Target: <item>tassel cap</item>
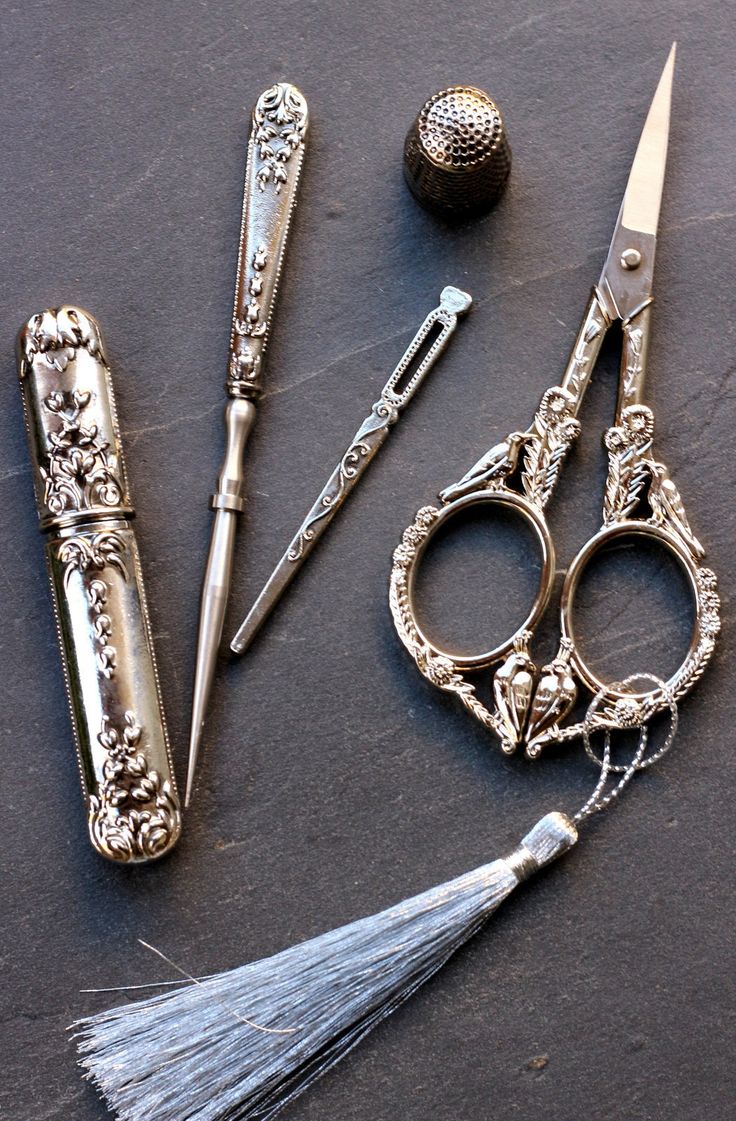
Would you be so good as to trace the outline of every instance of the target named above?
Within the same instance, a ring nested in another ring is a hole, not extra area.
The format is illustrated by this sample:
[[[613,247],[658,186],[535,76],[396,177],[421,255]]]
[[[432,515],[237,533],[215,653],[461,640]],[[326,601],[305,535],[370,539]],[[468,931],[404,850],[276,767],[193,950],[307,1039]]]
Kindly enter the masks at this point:
[[[571,848],[577,842],[578,834],[573,822],[561,812],[552,812],[541,819],[523,839],[519,846],[505,860],[520,883]]]

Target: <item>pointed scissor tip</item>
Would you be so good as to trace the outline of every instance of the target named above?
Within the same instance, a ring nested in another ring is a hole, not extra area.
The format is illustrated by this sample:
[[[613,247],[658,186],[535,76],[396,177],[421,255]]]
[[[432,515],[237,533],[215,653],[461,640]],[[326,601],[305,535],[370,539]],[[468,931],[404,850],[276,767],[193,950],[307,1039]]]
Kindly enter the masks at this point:
[[[677,41],[673,41],[665,65],[665,70],[669,69],[674,69],[676,59],[677,47]]]
[[[655,95],[655,102],[660,96],[663,98],[671,98],[671,90],[676,59],[677,47],[677,42],[673,41],[662,72]]]
[[[621,221],[626,228],[650,235],[656,235],[663,187],[668,144],[674,66],[677,44],[673,43],[653,97],[632,166],[624,199]]]

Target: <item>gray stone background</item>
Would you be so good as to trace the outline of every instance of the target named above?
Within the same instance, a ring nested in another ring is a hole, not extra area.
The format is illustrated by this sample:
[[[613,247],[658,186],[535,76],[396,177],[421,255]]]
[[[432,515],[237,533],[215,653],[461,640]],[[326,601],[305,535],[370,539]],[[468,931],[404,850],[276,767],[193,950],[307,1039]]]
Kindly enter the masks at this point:
[[[395,637],[386,602],[390,553],[417,507],[462,473],[486,447],[529,420],[541,393],[561,373],[590,286],[599,273],[641,127],[671,40],[679,39],[669,166],[662,212],[649,386],[658,421],[658,455],[669,464],[721,583],[726,631],[709,674],[682,707],[681,733],[672,755],[590,830],[578,850],[519,894],[430,985],[286,1113],[291,1121],[404,1121],[510,1119],[720,1121],[732,1116],[734,1088],[733,715],[730,608],[734,576],[733,457],[734,7],[715,2],[457,4],[288,0],[272,5],[184,0],[107,4],[5,4],[2,49],[2,222],[0,435],[2,631],[2,1117],[8,1121],[94,1121],[106,1111],[77,1073],[66,1025],[112,998],[79,994],[80,988],[161,979],[167,969],[135,942],[145,937],[197,975],[243,963],[388,904],[500,854],[546,809],[575,809],[595,778],[578,747],[550,754],[537,765],[503,757],[477,724],[422,680]],[[228,630],[231,634],[442,285],[466,286],[477,302],[456,340],[248,658],[221,664],[196,799],[177,851],[161,865],[132,871],[105,865],[88,846],[36,519],[13,355],[14,331],[35,310],[76,301],[101,319],[114,369],[166,704],[180,780],[184,774],[198,596],[210,519],[206,501],[220,459],[222,403],[248,116],[258,92],[280,77],[299,83],[311,104],[310,150],[268,365],[268,387],[248,453],[248,504],[239,543]],[[442,85],[467,81],[486,87],[504,108],[515,156],[510,191],[491,217],[453,230],[421,212],[402,185],[402,137],[423,100]],[[690,609],[679,579],[658,555],[637,557],[629,550],[612,557],[583,591],[588,651],[606,672],[674,668],[686,647]],[[477,527],[434,555],[424,601],[439,627],[468,640],[516,626],[530,587],[516,563],[530,560],[507,534]],[[583,414],[584,433],[551,508],[562,568],[598,523],[604,472],[600,434],[613,415],[617,350],[607,348]],[[535,652],[541,662],[554,646],[554,616]]]

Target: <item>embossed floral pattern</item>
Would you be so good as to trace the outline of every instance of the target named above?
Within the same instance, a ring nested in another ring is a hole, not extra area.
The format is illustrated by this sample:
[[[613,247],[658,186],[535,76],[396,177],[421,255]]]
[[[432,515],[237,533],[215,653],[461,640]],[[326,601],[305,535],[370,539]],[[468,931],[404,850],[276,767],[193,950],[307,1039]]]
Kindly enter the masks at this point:
[[[107,365],[97,324],[80,309],[68,306],[57,309],[50,309],[32,317],[20,334],[20,345],[23,358],[19,372],[21,379],[25,378],[34,360],[40,354],[49,368],[62,372],[74,357],[76,348],[83,347],[92,355],[97,356],[103,364]]]
[[[58,549],[58,558],[65,565],[64,582],[66,587],[74,572],[101,571],[108,566],[116,569],[126,576],[126,571],[123,556],[125,552],[125,545],[121,537],[114,531],[100,531],[90,536],[70,538],[61,542]]]
[[[542,398],[531,434],[524,446],[524,465],[522,475],[522,484],[524,492],[531,501],[543,509],[549,499],[556,483],[563,461],[573,441],[580,432],[580,425],[573,414],[575,403],[574,396],[560,387],[554,387],[547,390]]]
[[[84,426],[80,417],[92,398],[89,392],[76,389],[68,393],[54,391],[43,401],[46,409],[59,417],[62,426],[48,435],[48,466],[41,466],[40,471],[44,484],[44,501],[50,513],[55,516],[68,512],[76,512],[100,505],[111,507],[119,504],[122,499],[122,487],[116,476],[108,457],[109,444],[100,437],[97,425]]]
[[[90,797],[88,818],[91,837],[98,850],[111,859],[121,862],[151,859],[166,851],[180,831],[181,821],[179,809],[169,782],[149,767],[144,753],[139,749],[144,732],[131,711],[124,715],[124,727],[119,731],[105,715],[98,738],[107,755],[103,768],[103,779],[96,794]]]
[[[57,555],[64,568],[63,584],[67,589],[75,571],[83,575],[90,572],[101,573],[108,567],[119,571],[126,580],[127,572],[124,561],[125,543],[115,531],[102,531],[91,536],[73,538],[62,542],[59,546]],[[112,631],[112,619],[105,609],[109,594],[108,584],[98,575],[86,584],[85,592],[92,614],[92,625],[98,647],[97,656],[99,672],[109,680],[113,676],[117,661],[117,653],[111,641]]]
[[[654,419],[652,410],[640,401],[645,336],[642,328],[628,321],[623,323],[625,358],[615,424],[604,434],[609,461],[602,527],[575,562],[582,567],[601,542],[624,531],[654,535],[674,552],[691,579],[696,601],[696,630],[687,656],[669,680],[639,697],[621,696],[619,685],[602,685],[585,664],[572,639],[569,612],[576,585],[563,594],[563,632],[557,657],[538,673],[529,653],[530,632],[524,630],[493,653],[471,658],[445,654],[425,637],[413,609],[411,590],[415,566],[439,512],[430,506],[426,519],[420,511],[394,551],[389,598],[397,633],[424,676],[433,684],[456,695],[472,715],[501,738],[503,750],[509,755],[526,742],[526,754],[534,759],[547,743],[568,741],[586,733],[584,722],[563,724],[573,710],[579,682],[595,693],[600,688],[600,704],[591,718],[594,727],[637,727],[686,694],[703,674],[720,629],[720,601],[713,572],[699,565],[705,553],[689,526],[681,496],[665,465],[652,458]],[[499,499],[520,508],[546,538],[544,510],[556,484],[566,454],[581,428],[576,414],[609,319],[599,294],[592,301],[561,384],[546,390],[529,430],[514,432],[490,449],[459,481],[439,493],[446,515],[481,498]],[[501,663],[493,678],[495,712],[485,706],[461,670],[480,668],[497,658]]]
[[[262,165],[257,174],[258,186],[262,192],[268,184],[273,184],[277,194],[288,177],[287,166],[290,159],[303,142],[307,119],[306,103],[297,89],[287,83],[278,83],[265,92],[258,100],[254,114],[256,123],[255,142]]]

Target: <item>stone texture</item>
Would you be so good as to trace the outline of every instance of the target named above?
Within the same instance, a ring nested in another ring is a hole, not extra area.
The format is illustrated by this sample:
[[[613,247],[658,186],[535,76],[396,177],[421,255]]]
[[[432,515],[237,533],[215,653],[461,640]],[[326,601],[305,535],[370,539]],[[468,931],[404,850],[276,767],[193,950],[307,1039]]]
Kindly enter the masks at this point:
[[[711,671],[685,705],[674,753],[586,836],[580,848],[521,892],[447,969],[288,1112],[289,1121],[568,1118],[688,1121],[725,1117],[734,1096],[733,800],[730,600],[734,580],[733,327],[734,10],[713,0],[545,4],[528,0],[492,10],[465,3],[286,1],[276,6],[196,2],[54,5],[33,1],[4,11],[1,329],[7,374],[0,385],[2,635],[2,1117],[15,1121],[102,1121],[106,1111],[78,1076],[65,1026],[112,998],[79,994],[79,988],[159,980],[166,969],[135,942],[144,937],[197,975],[244,962],[396,901],[506,851],[544,811],[576,808],[594,780],[580,750],[553,754],[537,766],[506,757],[463,712],[421,680],[394,636],[386,602],[390,553],[414,512],[494,442],[530,419],[542,391],[559,375],[608,243],[640,130],[671,40],[680,40],[669,165],[663,206],[650,377],[660,457],[668,463],[721,584],[727,629]],[[11,350],[15,330],[31,312],[69,300],[100,318],[114,370],[166,704],[179,774],[183,780],[199,586],[210,518],[206,501],[220,460],[222,405],[248,114],[257,94],[277,77],[297,81],[311,104],[310,150],[268,365],[268,388],[249,451],[249,483],[228,630],[232,633],[424,314],[447,282],[469,289],[477,304],[451,348],[246,660],[221,664],[198,792],[178,850],[162,865],[140,870],[107,867],[87,844]],[[453,81],[485,87],[503,109],[515,157],[509,192],[489,218],[454,229],[419,210],[402,182],[401,151],[407,127],[428,95]],[[673,602],[656,558],[629,564],[629,599],[589,589],[589,649],[615,671],[653,666],[653,628],[667,660],[687,642],[687,599],[677,583]],[[613,412],[617,351],[605,352],[583,416],[584,435],[554,500],[552,519],[563,567],[598,523],[604,474],[600,434]],[[452,552],[458,629],[470,634],[478,618],[458,601],[476,591],[501,627],[519,618],[528,588],[520,576],[502,596],[477,538]],[[449,584],[448,555],[437,554],[433,575]]]

